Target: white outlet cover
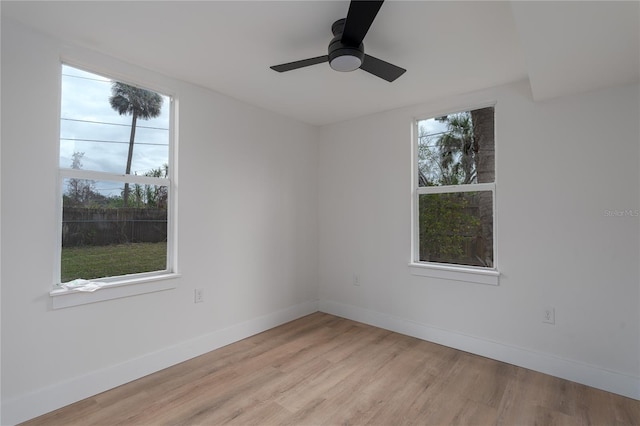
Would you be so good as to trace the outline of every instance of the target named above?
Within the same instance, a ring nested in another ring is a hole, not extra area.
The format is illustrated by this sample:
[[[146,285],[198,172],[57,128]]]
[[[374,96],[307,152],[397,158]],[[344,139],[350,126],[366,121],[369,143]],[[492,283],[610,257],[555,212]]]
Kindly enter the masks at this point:
[[[551,324],[555,324],[555,308],[551,307],[545,307],[543,311],[543,317],[542,322],[545,323]]]

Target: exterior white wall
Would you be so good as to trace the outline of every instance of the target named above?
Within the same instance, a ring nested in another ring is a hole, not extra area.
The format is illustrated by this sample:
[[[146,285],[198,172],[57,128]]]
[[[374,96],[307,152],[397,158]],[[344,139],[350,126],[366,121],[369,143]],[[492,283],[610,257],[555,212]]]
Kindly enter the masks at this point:
[[[321,128],[319,151],[319,285],[320,309],[630,396],[640,398],[639,216],[639,86],[620,87],[541,103],[533,102],[527,81],[428,104],[373,115]],[[481,105],[496,100],[497,263],[501,274],[499,287],[421,277],[410,274],[411,124],[413,117],[427,117]],[[556,325],[542,324],[544,306],[555,307]],[[632,210],[631,216],[607,216],[613,210]],[[359,275],[359,286],[353,285],[353,275]]]
[[[317,149],[318,129],[242,103],[219,94],[65,44],[3,18],[2,25],[2,338],[2,369],[3,425],[26,419],[295,318],[317,310]],[[115,73],[176,95],[179,103],[178,223],[179,241],[179,277],[176,289],[52,311],[49,292],[53,283],[56,240],[56,197],[60,56],[93,66],[95,70]],[[193,304],[194,288],[204,288],[205,303]]]

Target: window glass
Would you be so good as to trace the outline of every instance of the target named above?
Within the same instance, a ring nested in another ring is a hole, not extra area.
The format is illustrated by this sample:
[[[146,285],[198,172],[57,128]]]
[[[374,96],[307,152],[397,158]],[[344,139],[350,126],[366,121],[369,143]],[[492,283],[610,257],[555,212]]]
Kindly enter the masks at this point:
[[[419,199],[419,234],[420,238],[419,257],[420,261],[487,267],[492,264],[492,241],[486,239],[492,237],[491,229],[482,229],[487,224],[492,223],[493,215],[492,207],[493,203],[491,190],[479,192],[465,192],[434,194],[420,194]]]
[[[414,259],[419,262],[430,262],[481,267],[494,267],[494,232],[493,234],[495,178],[494,106],[478,109],[453,113],[416,121],[416,148],[417,153],[415,194],[416,216],[414,227],[418,243],[415,248]]]
[[[60,283],[81,279],[88,280],[154,272],[168,272],[170,247],[169,216],[172,189],[170,156],[171,98],[159,93],[117,81],[63,64],[62,71],[60,133],[60,165],[62,204],[60,272]]]
[[[72,167],[74,153],[83,153],[82,169],[115,173],[125,173],[132,126],[132,113],[120,114],[111,104],[114,82],[110,79],[65,65],[62,66],[62,85],[60,135],[60,168]],[[138,109],[149,117],[145,119],[138,114],[135,127],[133,156],[130,173],[139,175],[169,163],[169,139],[170,103],[169,97],[149,91],[161,98],[157,110],[140,105],[135,105],[135,99],[128,99],[132,109]]]

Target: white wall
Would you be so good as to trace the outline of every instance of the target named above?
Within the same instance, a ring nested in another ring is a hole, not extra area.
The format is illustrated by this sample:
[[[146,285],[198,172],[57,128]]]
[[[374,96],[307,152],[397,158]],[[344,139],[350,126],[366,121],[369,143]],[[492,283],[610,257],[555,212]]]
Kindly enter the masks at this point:
[[[216,93],[73,47],[29,30],[4,18],[2,24],[2,369],[3,425],[26,419],[292,319],[317,310],[317,147],[318,129],[242,103]],[[175,93],[179,103],[179,273],[177,289],[52,311],[49,292],[53,283],[54,251],[56,244],[56,198],[60,54],[68,58]],[[193,288],[204,288],[205,303],[193,303]]]
[[[540,103],[533,102],[526,81],[433,103],[378,114],[322,128],[319,149],[319,287],[320,309],[631,396],[640,399],[639,217],[606,217],[605,210],[639,210],[639,87],[621,87]],[[413,276],[409,272],[410,248],[411,118],[424,117],[481,105],[496,100],[497,245],[500,286],[491,286]],[[555,306],[556,325],[541,323],[544,306]],[[353,286],[354,273],[360,276],[360,286]]]

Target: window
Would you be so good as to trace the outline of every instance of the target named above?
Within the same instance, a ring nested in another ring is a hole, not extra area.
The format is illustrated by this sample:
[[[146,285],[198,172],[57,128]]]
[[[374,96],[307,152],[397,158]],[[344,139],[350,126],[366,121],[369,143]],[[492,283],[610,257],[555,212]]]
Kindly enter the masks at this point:
[[[153,91],[132,85],[62,64],[59,167],[60,201],[61,205],[59,275],[56,287],[69,290],[90,290],[111,284],[120,284],[165,276],[175,272],[173,251],[172,204],[175,197],[173,184],[172,111],[172,98]]]
[[[414,156],[413,265],[432,266],[445,270],[449,265],[453,271],[462,268],[495,272],[494,206],[495,202],[494,129],[494,106],[453,113],[427,119],[416,120],[414,131]]]

